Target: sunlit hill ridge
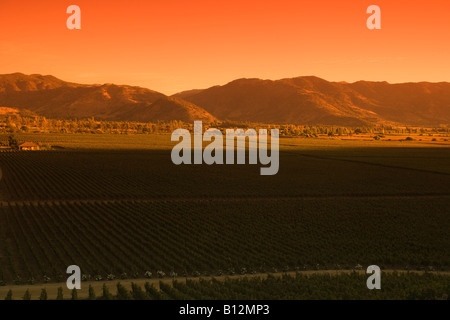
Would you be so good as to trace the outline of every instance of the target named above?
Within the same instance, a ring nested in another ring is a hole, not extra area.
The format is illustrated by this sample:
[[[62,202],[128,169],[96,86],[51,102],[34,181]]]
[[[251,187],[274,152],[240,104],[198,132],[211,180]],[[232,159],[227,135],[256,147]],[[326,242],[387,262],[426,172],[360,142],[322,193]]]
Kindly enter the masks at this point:
[[[389,124],[403,124],[421,126],[438,126],[442,124],[450,124],[450,83],[445,82],[437,83],[422,82],[416,83],[390,84],[386,82],[359,81],[354,83],[338,82],[330,82],[313,76],[282,79],[281,80],[239,79],[222,86],[216,86],[202,90],[190,90],[176,94],[171,97],[149,89],[133,86],[109,84],[88,85],[66,82],[51,76],[15,74],[0,75],[0,106],[11,108],[26,109],[43,116],[55,118],[81,118],[94,117],[101,120],[128,121],[160,121],[178,120],[189,122],[196,120],[211,122],[218,120],[228,120],[283,124],[333,125],[350,126]]]

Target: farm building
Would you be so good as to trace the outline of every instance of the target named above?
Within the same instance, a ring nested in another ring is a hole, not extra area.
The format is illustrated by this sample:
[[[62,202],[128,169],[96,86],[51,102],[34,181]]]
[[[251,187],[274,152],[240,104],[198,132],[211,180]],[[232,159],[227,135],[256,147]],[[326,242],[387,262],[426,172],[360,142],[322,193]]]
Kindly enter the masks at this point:
[[[29,151],[30,150],[38,150],[40,149],[39,145],[36,144],[31,142],[26,142],[24,143],[19,145],[19,150]]]

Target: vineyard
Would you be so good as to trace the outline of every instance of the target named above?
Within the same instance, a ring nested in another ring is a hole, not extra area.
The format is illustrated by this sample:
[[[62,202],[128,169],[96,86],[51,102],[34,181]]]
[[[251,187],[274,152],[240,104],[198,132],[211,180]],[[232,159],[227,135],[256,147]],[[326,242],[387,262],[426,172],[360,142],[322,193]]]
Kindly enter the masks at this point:
[[[174,166],[170,158],[170,150],[114,150],[15,152],[0,152],[0,166],[3,172],[3,178],[0,182],[0,201],[79,200],[110,200],[194,198],[237,198],[256,197],[260,198],[301,197],[417,196],[450,196],[449,148],[433,148],[429,150],[367,150],[370,155],[365,157],[360,152],[354,155],[354,150],[335,151],[329,156],[320,150],[304,152],[292,148],[280,153],[280,172],[274,176],[259,178],[259,166],[251,165],[218,166],[196,165]],[[421,170],[416,168],[418,159],[423,164]],[[383,156],[386,152],[390,157]]]
[[[354,272],[353,273],[301,275],[303,274],[275,276],[269,274],[267,277],[249,277],[218,279],[214,278],[208,279],[161,281],[157,285],[147,282],[142,284],[133,282],[129,285],[125,285],[120,282],[115,284],[106,282],[101,287],[90,285],[79,293],[75,291],[69,292],[61,287],[52,290],[44,288],[40,292],[32,294],[29,290],[20,293],[9,290],[5,296],[6,300],[34,299],[47,300],[61,299],[82,300],[242,300],[265,300],[344,299],[363,300],[377,299],[414,300],[419,299],[436,300],[448,300],[450,289],[450,277],[445,275],[426,273],[422,274],[414,273],[386,273],[382,275],[382,290],[368,290],[365,286],[366,275]]]
[[[146,272],[184,275],[205,275],[240,274],[259,272],[319,269],[351,269],[358,265],[377,264],[381,267],[447,269],[450,264],[448,229],[449,225],[447,199],[394,199],[384,201],[361,199],[319,199],[230,201],[208,200],[150,201],[34,202],[12,205],[0,208],[1,274],[4,282],[19,284],[47,281],[61,281],[68,265],[77,264],[88,279],[115,277],[144,277]]]
[[[376,264],[383,269],[420,270],[450,270],[450,219],[449,215],[450,187],[449,147],[410,148],[368,147],[348,148],[332,146],[299,146],[297,142],[287,139],[281,149],[279,174],[261,178],[258,166],[245,165],[225,166],[208,166],[204,165],[174,166],[170,159],[170,148],[157,148],[153,150],[105,149],[26,152],[0,152],[0,285],[22,285],[65,281],[67,266],[75,264],[81,267],[84,281],[123,279],[241,275],[258,273],[313,270],[353,270]],[[171,287],[181,295],[194,290],[197,282],[185,288],[178,282]],[[248,282],[248,287],[264,285],[264,281]],[[233,284],[238,293],[244,282]]]

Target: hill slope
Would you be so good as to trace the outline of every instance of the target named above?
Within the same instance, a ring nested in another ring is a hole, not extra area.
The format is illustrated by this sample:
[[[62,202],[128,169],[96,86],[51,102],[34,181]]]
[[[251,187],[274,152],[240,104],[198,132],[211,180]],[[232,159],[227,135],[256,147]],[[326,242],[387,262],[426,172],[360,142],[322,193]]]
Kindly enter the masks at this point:
[[[144,88],[122,85],[107,84],[101,85],[85,85],[65,82],[52,76],[28,75],[17,73],[6,75],[0,75],[0,105],[13,108],[24,108],[45,116],[53,118],[80,118],[93,117],[104,120],[113,120],[120,121],[124,120],[133,121],[179,120],[189,122],[196,120],[202,120],[206,122],[214,121],[214,117],[201,108],[191,103],[178,99],[168,97],[161,93]]]
[[[300,77],[273,81],[257,79],[239,79],[222,86],[215,86],[208,89],[182,92],[176,95],[200,106],[220,119],[239,120],[276,123],[321,124],[340,125],[354,125],[392,123],[400,123],[414,125],[437,125],[450,123],[450,83],[419,83],[389,84],[385,82],[372,82],[362,81],[354,83],[336,82],[331,82],[315,77]]]
[[[314,124],[352,126],[393,123],[423,126],[437,126],[441,124],[450,124],[450,83],[416,83],[390,84],[386,82],[375,82],[361,81],[353,83],[331,82],[315,77],[300,77],[277,80],[239,79],[222,86],[216,86],[202,90],[192,90],[179,93],[171,97],[149,89],[133,86],[109,84],[97,85],[86,85],[66,82],[51,76],[15,74],[0,75],[0,106],[12,108],[26,109],[41,115],[53,118],[81,118],[94,117],[101,120],[130,121],[161,121],[178,120],[189,122],[196,120],[211,122],[217,119],[271,123]]]

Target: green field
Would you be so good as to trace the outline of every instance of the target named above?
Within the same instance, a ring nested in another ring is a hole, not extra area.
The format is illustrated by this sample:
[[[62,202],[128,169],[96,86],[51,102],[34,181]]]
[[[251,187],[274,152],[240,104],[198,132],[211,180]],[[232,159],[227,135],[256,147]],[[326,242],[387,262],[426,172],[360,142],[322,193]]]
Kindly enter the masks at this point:
[[[280,170],[276,176],[259,176],[260,165],[173,165],[170,156],[172,143],[169,135],[61,135],[30,134],[19,139],[59,146],[59,150],[32,152],[0,152],[0,167],[2,171],[0,191],[0,280],[7,285],[61,281],[65,279],[65,269],[72,264],[79,264],[85,277],[105,279],[109,274],[115,277],[142,278],[147,271],[183,276],[244,274],[299,270],[346,269],[375,264],[383,269],[450,270],[450,148],[443,144],[422,143],[418,141],[350,141],[319,139],[280,139]]]

